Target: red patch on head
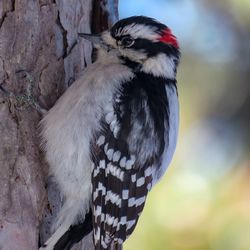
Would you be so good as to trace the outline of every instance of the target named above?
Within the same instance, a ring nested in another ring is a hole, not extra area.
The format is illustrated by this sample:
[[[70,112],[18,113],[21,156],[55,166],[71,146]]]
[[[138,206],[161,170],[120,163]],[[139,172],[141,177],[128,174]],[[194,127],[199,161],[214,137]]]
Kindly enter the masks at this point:
[[[163,30],[161,34],[161,36],[159,40],[161,42],[169,44],[178,49],[179,49],[179,45],[176,37],[174,36],[169,28],[167,28]]]

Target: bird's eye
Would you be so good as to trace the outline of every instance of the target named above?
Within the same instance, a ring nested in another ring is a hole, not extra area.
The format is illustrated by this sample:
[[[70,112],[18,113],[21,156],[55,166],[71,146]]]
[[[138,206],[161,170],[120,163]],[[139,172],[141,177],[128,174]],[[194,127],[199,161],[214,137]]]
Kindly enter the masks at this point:
[[[121,45],[125,47],[131,47],[134,43],[135,41],[130,37],[123,37],[120,42]]]

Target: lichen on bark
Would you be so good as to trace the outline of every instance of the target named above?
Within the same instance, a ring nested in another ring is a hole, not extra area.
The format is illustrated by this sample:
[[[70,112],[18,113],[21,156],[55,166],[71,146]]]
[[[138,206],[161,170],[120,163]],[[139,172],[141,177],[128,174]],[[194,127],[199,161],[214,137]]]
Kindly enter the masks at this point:
[[[27,77],[20,77],[19,72],[25,71],[31,75],[34,81],[34,96],[44,108],[49,109],[66,89],[91,61],[91,45],[83,40],[78,40],[77,32],[88,32],[101,31],[109,26],[113,19],[117,19],[117,0],[104,1],[90,0],[41,0],[37,1],[23,0],[0,0],[0,84],[6,89],[18,95],[24,95],[27,91],[28,81]],[[41,116],[32,106],[18,107],[17,103],[0,91],[0,194],[0,250],[33,250],[38,248],[39,234],[39,229],[41,229],[43,241],[49,235],[49,224],[44,223],[42,229],[40,225],[45,211],[52,216],[48,221],[52,220],[54,215],[48,208],[47,192],[46,188],[48,167],[39,148],[38,126]],[[89,246],[80,243],[74,249],[90,249]],[[59,200],[54,202],[60,206],[60,197],[52,185],[48,187],[53,189]],[[53,190],[49,195],[54,199]],[[103,16],[100,19],[98,13]],[[112,17],[108,13],[112,13]]]

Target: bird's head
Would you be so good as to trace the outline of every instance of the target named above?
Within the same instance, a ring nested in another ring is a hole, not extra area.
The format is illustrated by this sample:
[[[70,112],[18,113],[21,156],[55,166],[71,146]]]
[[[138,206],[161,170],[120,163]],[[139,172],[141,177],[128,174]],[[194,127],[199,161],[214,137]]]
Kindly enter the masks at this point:
[[[117,50],[116,51],[122,62],[129,66],[154,75],[157,76],[161,76],[169,78],[175,78],[176,72],[176,68],[178,64],[180,55],[178,42],[176,38],[168,27],[154,19],[143,16],[134,16],[118,21],[109,31],[105,31],[99,36],[79,33],[79,35],[87,39],[92,41],[97,48],[105,49],[107,51]]]

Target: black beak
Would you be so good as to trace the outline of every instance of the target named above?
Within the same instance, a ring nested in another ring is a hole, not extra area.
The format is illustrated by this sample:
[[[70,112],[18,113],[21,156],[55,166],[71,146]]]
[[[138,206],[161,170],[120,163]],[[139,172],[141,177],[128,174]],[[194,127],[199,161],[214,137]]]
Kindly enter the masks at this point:
[[[101,36],[100,35],[96,35],[83,33],[78,33],[79,36],[82,37],[87,40],[93,43],[94,44],[101,44],[102,42]]]
[[[78,33],[78,36],[82,37],[87,40],[91,42],[92,42],[92,43],[95,48],[102,48],[107,50],[108,48],[108,46],[106,45],[101,37],[101,35],[88,34],[84,33]]]

